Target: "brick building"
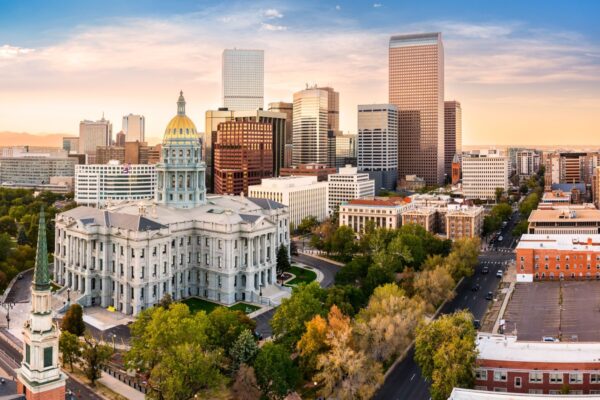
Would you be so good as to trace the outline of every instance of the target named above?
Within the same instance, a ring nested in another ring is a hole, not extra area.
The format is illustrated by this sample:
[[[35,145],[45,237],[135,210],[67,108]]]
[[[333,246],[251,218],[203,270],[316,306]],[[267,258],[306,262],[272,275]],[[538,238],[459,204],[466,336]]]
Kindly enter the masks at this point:
[[[215,194],[233,194],[248,193],[248,186],[260,184],[263,178],[273,177],[272,124],[268,123],[229,121],[218,124],[216,140],[213,147],[214,155]]]
[[[524,234],[521,239],[516,249],[516,270],[518,282],[531,282],[535,280],[564,280],[600,279],[600,235],[575,235],[563,234],[555,235],[533,234]]]
[[[541,394],[558,394],[567,387],[570,394],[600,394],[600,360],[597,356],[600,352],[600,342],[542,342],[517,341],[515,336],[496,335],[487,333],[479,333],[477,341],[478,358],[476,363],[475,380],[475,389],[502,392]]]

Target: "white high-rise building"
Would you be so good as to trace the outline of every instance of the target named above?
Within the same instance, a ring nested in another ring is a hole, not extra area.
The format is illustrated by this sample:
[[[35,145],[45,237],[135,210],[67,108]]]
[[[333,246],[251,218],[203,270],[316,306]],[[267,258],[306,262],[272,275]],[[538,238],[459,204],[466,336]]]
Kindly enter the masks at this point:
[[[75,201],[80,205],[103,207],[111,201],[130,201],[154,198],[156,187],[157,176],[154,164],[142,164],[136,165],[122,164],[118,161],[112,160],[105,164],[81,165],[75,165]]]
[[[368,173],[376,182],[376,189],[382,187],[388,189],[395,189],[396,185],[398,164],[398,111],[396,106],[391,104],[358,105],[358,146],[357,163],[359,171]]]
[[[533,175],[537,173],[539,169],[540,165],[540,154],[533,150],[521,150],[516,153],[516,167],[517,173],[520,178],[525,178]]]
[[[328,206],[331,213],[343,203],[355,199],[365,197],[373,197],[375,193],[375,185],[374,181],[370,179],[368,173],[359,173],[356,167],[347,166],[339,169],[338,174],[332,174],[328,176]]]
[[[328,164],[328,111],[329,93],[327,90],[314,87],[294,93],[293,118],[293,155],[292,160],[294,165],[315,163],[320,164]]]
[[[263,108],[264,102],[264,50],[227,49],[223,51],[222,60],[222,90],[223,106],[234,111],[240,111],[255,110],[259,108]]]
[[[95,163],[96,151],[98,146],[107,146],[111,145],[112,135],[112,124],[102,116],[102,119],[98,121],[93,121],[85,120],[80,122],[79,129],[79,154],[85,154],[87,157],[87,163],[91,164]]]
[[[468,199],[474,199],[495,200],[496,188],[501,188],[506,192],[509,188],[509,157],[497,150],[488,150],[486,151],[474,151],[463,154],[462,167],[463,178],[462,179],[464,196]]]
[[[318,182],[317,176],[288,176],[286,177],[263,179],[260,185],[249,186],[249,197],[258,198],[270,199],[285,205],[289,207],[290,219],[290,223],[297,227],[304,218],[311,216],[322,222],[327,216],[327,182]]]
[[[145,117],[142,115],[138,115],[130,114],[123,117],[122,130],[126,134],[125,140],[128,142],[133,142],[137,141],[141,142],[145,142]]]

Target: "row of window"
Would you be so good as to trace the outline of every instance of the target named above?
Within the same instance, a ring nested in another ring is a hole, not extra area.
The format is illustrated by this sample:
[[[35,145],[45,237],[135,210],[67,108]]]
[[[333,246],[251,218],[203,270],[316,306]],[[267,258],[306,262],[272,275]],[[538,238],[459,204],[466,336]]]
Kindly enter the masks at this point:
[[[584,384],[584,374],[580,372],[571,373],[555,372],[548,372],[548,382],[552,384],[562,384],[565,375],[568,375],[568,384]],[[488,380],[488,372],[493,373],[493,381],[498,382],[507,382],[508,370],[495,370],[489,371],[485,369],[476,369],[476,380],[481,380],[485,381]],[[539,384],[543,383],[544,372],[540,371],[530,371],[528,377],[529,383]],[[591,373],[589,376],[589,384],[600,384],[600,373]],[[515,387],[521,387],[522,383],[522,377],[514,377],[514,383]]]

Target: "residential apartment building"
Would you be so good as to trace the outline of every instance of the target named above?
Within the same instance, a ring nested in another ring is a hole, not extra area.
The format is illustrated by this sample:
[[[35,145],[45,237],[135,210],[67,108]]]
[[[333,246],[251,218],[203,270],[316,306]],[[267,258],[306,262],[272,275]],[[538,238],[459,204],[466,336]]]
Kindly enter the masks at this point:
[[[534,150],[519,150],[516,154],[516,172],[521,180],[527,179],[532,176],[536,174],[539,170],[540,166],[540,157],[539,153]]]
[[[438,230],[437,227],[437,209],[433,207],[420,207],[418,208],[414,208],[406,212],[402,213],[402,225],[412,224],[421,226],[428,232],[434,233]]]
[[[301,223],[304,218],[312,216],[319,221],[323,220],[328,216],[327,207],[327,183],[318,181],[317,177],[313,176],[289,176],[283,177],[265,179],[258,185],[249,186],[248,197],[269,199],[287,206],[289,210],[289,221],[295,228]]]
[[[374,181],[370,179],[367,173],[359,173],[356,167],[347,166],[339,169],[338,173],[329,175],[328,180],[328,206],[330,213],[337,209],[341,204],[357,198],[368,197],[373,197],[375,193]]]
[[[124,116],[122,122],[122,130],[125,134],[125,142],[145,142],[145,117],[142,115],[127,114],[129,115]]]
[[[215,194],[233,194],[238,195],[242,193],[247,194],[249,186],[260,184],[261,179],[273,177],[272,164],[273,153],[272,146],[272,125],[267,123],[230,121],[219,124],[216,141],[213,145],[214,151],[214,164]]]
[[[526,234],[521,237],[516,249],[517,282],[529,282],[541,280],[571,280],[600,279],[600,234]]]
[[[328,167],[326,164],[301,164],[286,168],[282,168],[280,171],[280,176],[315,176],[319,182],[323,181],[327,181],[328,175],[337,173],[337,169]]]
[[[80,205],[96,207],[103,207],[112,202],[132,201],[153,198],[156,190],[157,177],[154,165],[137,165],[123,164],[116,160],[112,160],[105,164],[76,165],[75,170],[75,201]]]
[[[559,343],[536,341],[520,341],[514,336],[497,335],[479,332],[476,343],[478,354],[475,373],[475,389],[499,392],[521,393],[535,395],[558,395],[568,386],[569,396],[561,396],[562,399],[578,395],[600,394],[600,361],[597,356],[600,349],[600,342],[565,342]]]
[[[98,146],[110,146],[112,143],[112,124],[103,118],[98,121],[93,121],[85,120],[80,122],[79,127],[79,154],[85,154],[87,157],[87,163],[93,164],[97,161],[95,160],[96,154],[96,150]]]
[[[444,182],[444,120],[445,116],[444,99],[444,55],[441,32],[392,36],[389,43],[389,102],[398,108],[398,181],[407,175],[416,175],[424,179],[428,185],[438,185]]]
[[[339,212],[339,225],[351,227],[359,235],[366,227],[369,222],[373,223],[376,228],[398,229],[402,224],[402,213],[407,211],[415,206],[407,198],[395,197],[368,198],[354,199],[340,205]]]
[[[396,186],[398,174],[398,108],[392,104],[371,104],[369,105],[358,105],[358,133],[357,164],[359,171],[369,173],[369,176],[376,182],[376,191],[381,189],[394,190]]]
[[[455,156],[462,154],[462,112],[461,103],[457,101],[444,101],[444,162],[445,174],[449,179],[452,175],[452,166]]]
[[[335,113],[330,116],[328,113],[329,97],[329,91],[327,90],[312,87],[301,91],[294,93],[293,118],[293,156],[292,161],[293,165],[314,163],[321,164],[328,164],[328,131]]]
[[[264,50],[234,49],[225,49],[222,55],[222,94],[223,106],[230,110],[239,111],[255,111],[264,107]]]
[[[489,150],[487,151],[474,151],[464,154],[462,160],[462,177],[463,191],[465,198],[470,199],[494,200],[497,187],[507,191],[509,188],[509,158],[497,150]]]
[[[483,207],[473,206],[469,206],[452,204],[448,206],[444,216],[445,222],[445,234],[447,238],[453,241],[458,239],[480,237],[482,232],[483,225],[484,211]]]

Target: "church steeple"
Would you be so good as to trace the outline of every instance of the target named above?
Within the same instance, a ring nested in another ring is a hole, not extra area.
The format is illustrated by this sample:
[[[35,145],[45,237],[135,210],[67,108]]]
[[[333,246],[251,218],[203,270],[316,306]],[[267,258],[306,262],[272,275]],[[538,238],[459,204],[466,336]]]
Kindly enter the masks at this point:
[[[50,281],[48,263],[47,243],[46,234],[45,214],[43,207],[40,210],[39,219],[38,234],[36,258],[35,265],[33,283],[35,290],[39,291],[46,290],[50,290]]]
[[[184,92],[180,91],[180,95],[177,102],[177,114],[180,115],[185,115],[185,107],[186,103],[184,97],[183,98],[183,93]]]

